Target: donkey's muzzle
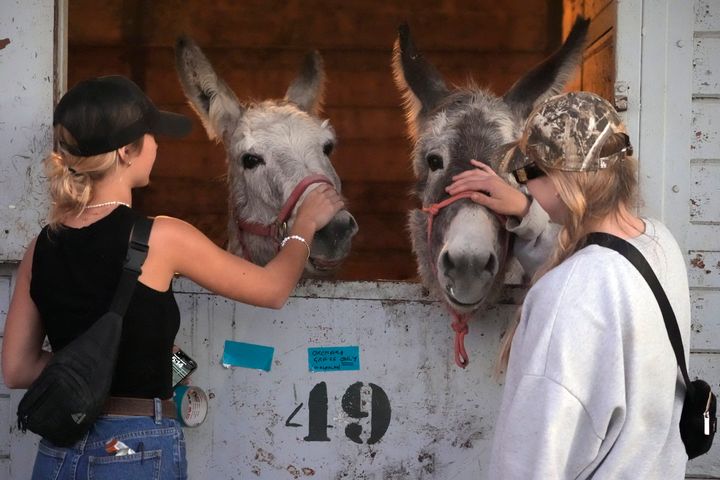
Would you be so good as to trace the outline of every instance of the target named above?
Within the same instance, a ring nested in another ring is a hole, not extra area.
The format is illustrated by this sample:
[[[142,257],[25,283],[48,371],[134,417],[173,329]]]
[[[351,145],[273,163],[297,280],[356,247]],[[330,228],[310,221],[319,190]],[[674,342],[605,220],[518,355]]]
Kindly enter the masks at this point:
[[[469,307],[478,304],[484,300],[488,294],[498,267],[497,256],[490,252],[484,255],[477,255],[473,256],[458,254],[454,255],[449,251],[444,251],[439,260],[439,270],[443,277],[441,281],[448,298],[455,305]]]
[[[354,235],[358,232],[358,226],[353,216],[346,211],[341,211],[323,228],[316,232],[315,239],[325,244],[331,249],[335,249],[341,247],[344,243],[349,242]]]
[[[341,262],[350,252],[352,238],[358,231],[358,226],[353,216],[345,210],[342,210],[324,227],[315,233],[311,254],[311,262],[316,269],[321,270],[331,270],[337,267]]]

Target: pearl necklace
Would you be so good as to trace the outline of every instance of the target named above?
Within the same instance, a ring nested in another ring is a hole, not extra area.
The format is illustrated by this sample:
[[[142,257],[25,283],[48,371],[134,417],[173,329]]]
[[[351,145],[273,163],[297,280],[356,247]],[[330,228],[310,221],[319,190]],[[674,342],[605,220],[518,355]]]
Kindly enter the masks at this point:
[[[103,207],[111,205],[122,205],[126,207],[131,208],[129,204],[124,202],[118,201],[109,201],[107,202],[99,203],[97,204],[87,205],[83,208],[88,209],[90,209]]]

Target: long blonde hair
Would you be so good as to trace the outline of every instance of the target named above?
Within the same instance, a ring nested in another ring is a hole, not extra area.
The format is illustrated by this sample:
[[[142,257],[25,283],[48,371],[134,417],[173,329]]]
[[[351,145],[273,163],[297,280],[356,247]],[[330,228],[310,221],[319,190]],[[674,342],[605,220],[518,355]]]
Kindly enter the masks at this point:
[[[607,168],[595,171],[581,172],[571,172],[547,168],[545,172],[553,184],[560,198],[568,210],[555,250],[546,263],[541,266],[531,280],[531,287],[546,273],[560,264],[584,246],[584,239],[590,225],[609,216],[621,218],[628,209],[632,209],[638,205],[637,160],[633,157],[627,156],[616,161]],[[499,375],[506,370],[510,354],[511,344],[522,313],[521,307],[502,338],[499,356],[496,365],[496,374]],[[621,134],[615,134],[606,141],[599,155],[605,157],[620,151],[625,145],[625,137]]]
[[[45,158],[44,165],[50,188],[51,207],[48,222],[51,229],[56,230],[68,216],[81,214],[93,196],[96,182],[102,179],[119,164],[119,156],[117,150],[97,155],[85,157],[73,155],[63,145],[77,146],[77,143],[70,132],[61,125],[57,125],[54,130],[57,148]],[[132,153],[142,150],[144,136],[125,147]]]

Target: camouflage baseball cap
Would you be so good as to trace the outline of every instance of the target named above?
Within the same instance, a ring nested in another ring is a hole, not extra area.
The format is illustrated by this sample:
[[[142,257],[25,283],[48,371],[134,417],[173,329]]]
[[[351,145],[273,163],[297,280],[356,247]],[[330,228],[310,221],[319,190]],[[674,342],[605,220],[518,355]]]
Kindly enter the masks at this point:
[[[507,165],[507,171],[515,172],[519,182],[537,175],[537,169],[557,169],[565,171],[593,171],[606,168],[627,155],[632,155],[632,149],[623,124],[616,111],[610,103],[598,95],[588,92],[571,92],[550,98],[535,108],[528,118],[521,137],[510,156]],[[625,148],[608,156],[600,157],[600,152],[606,140],[612,135],[620,132],[625,138]],[[526,168],[529,175],[525,175]]]

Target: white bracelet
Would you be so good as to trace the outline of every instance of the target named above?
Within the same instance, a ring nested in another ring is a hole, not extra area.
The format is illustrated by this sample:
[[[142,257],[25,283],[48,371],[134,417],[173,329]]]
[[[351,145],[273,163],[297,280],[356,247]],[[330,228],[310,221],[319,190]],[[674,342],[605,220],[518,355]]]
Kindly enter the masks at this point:
[[[307,255],[306,260],[309,259],[310,255],[310,247],[306,240],[302,237],[298,235],[291,235],[286,237],[282,240],[280,244],[281,248],[285,246],[287,242],[291,240],[295,240],[303,243],[305,246],[307,250]]]

